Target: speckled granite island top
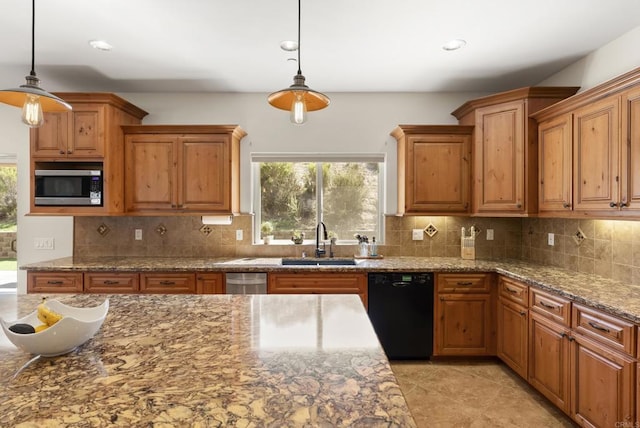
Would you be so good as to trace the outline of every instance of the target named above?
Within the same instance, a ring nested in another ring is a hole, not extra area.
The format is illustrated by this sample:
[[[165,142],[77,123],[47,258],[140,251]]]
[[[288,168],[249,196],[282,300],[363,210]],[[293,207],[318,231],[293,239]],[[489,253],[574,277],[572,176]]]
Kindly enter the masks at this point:
[[[32,357],[14,347],[3,334],[0,343],[0,426],[130,427],[237,426],[248,427],[357,426],[368,427],[415,426],[397,382],[358,297],[345,295],[305,296],[275,295],[234,296],[226,295],[110,295],[110,310],[101,330],[89,341],[69,354],[58,357],[37,359],[20,370]],[[40,295],[0,295],[0,316],[7,320],[17,319],[32,311],[40,300]],[[93,306],[104,301],[105,295],[57,295],[59,301],[76,306]]]
[[[185,271],[262,272],[295,271],[358,272],[496,272],[566,297],[574,301],[598,308],[636,323],[640,324],[640,286],[573,271],[516,260],[463,260],[459,258],[431,257],[391,257],[380,259],[369,259],[359,260],[355,266],[281,266],[281,258],[257,258],[253,257],[218,259],[182,258],[134,258],[114,257],[80,260],[69,257],[22,266],[21,269],[34,271]]]

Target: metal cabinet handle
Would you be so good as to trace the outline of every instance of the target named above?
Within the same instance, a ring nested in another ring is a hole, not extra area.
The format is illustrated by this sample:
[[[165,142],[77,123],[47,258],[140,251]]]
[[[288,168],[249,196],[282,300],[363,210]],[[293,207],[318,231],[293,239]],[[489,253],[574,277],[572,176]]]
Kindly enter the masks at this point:
[[[59,153],[60,154],[65,154],[65,151],[64,150],[60,150]]]
[[[457,282],[457,285],[462,286],[469,286],[473,285],[473,282]]]
[[[619,205],[620,208],[628,207],[629,205],[629,204],[625,202],[621,202]]]
[[[570,204],[566,202],[563,203],[563,208],[567,209],[571,208],[571,204]]]
[[[47,284],[54,285],[62,285],[63,283],[63,281],[59,280],[51,280],[47,281]]]
[[[522,208],[522,204],[521,203],[517,203],[516,206],[518,209]]]
[[[164,280],[166,281],[160,281],[159,284],[162,285],[175,285],[175,282],[173,281],[168,281]]]
[[[67,154],[72,154],[73,152],[73,150],[67,150]]]
[[[517,294],[518,292],[518,290],[515,290],[509,287],[505,287],[505,289],[509,292],[513,294]]]
[[[106,285],[112,285],[119,284],[119,281],[110,280],[107,280],[103,281],[103,284]]]
[[[539,301],[539,304],[544,307],[546,308],[555,310],[558,309],[558,306],[548,304],[543,301]]]
[[[526,315],[526,311],[521,311],[520,314],[522,316]]]
[[[596,323],[591,321],[589,321],[588,324],[593,328],[597,330],[602,331],[608,333],[610,333],[610,330],[604,327],[603,327]]]
[[[618,206],[618,204],[614,202],[610,202],[609,206],[612,208],[614,208]]]

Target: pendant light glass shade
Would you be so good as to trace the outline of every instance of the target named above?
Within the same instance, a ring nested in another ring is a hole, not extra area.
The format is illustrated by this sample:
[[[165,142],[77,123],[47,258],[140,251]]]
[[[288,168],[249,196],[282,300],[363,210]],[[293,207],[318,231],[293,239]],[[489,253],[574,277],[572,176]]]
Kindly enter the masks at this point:
[[[307,112],[319,110],[327,107],[331,100],[325,95],[309,88],[305,83],[305,78],[301,73],[300,52],[301,48],[300,41],[300,0],[298,0],[298,71],[294,78],[294,84],[287,88],[270,94],[267,101],[274,107],[284,110],[290,110],[290,121],[295,124],[303,124],[307,118]]]
[[[32,55],[31,72],[26,78],[26,83],[17,88],[0,90],[0,102],[6,104],[18,107],[22,107],[22,121],[31,127],[39,127],[44,121],[43,112],[61,112],[73,109],[72,106],[60,98],[43,90],[39,86],[39,80],[36,76],[35,69],[35,0],[32,0]]]

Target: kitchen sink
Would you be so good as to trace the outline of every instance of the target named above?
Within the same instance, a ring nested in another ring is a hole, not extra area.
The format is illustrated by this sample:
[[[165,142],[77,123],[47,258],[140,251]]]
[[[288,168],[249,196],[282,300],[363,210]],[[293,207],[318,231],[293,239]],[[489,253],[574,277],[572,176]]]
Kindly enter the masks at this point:
[[[315,258],[308,257],[304,258],[282,258],[282,265],[300,265],[323,266],[340,266],[355,265],[359,262],[352,258]]]

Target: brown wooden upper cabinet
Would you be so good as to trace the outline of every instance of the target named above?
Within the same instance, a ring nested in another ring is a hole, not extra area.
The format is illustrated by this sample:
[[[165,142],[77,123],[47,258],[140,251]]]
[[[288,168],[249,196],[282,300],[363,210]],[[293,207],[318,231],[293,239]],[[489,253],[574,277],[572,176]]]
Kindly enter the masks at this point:
[[[44,114],[45,123],[40,127],[32,129],[30,133],[31,204],[30,209],[31,214],[64,215],[92,215],[121,214],[124,210],[124,199],[123,133],[121,126],[139,124],[147,112],[111,93],[55,93],[73,106],[70,112]],[[83,162],[90,162],[102,169],[104,183],[102,207],[68,207],[34,206],[34,170],[39,169],[64,169],[63,163],[77,164],[69,168],[75,168]]]
[[[235,213],[239,211],[239,149],[240,141],[246,134],[239,126],[195,125],[182,126],[164,125],[141,125],[123,127],[125,134],[125,209],[127,213],[152,214],[160,212],[187,213]]]
[[[597,216],[602,217],[637,216],[640,205],[640,68],[558,103],[531,116],[539,122],[539,210],[541,214],[573,216]]]
[[[476,215],[485,215],[524,216],[537,213],[538,207],[537,191],[538,160],[537,139],[537,123],[529,119],[529,115],[553,104],[576,93],[579,88],[573,87],[527,87],[468,101],[452,113],[459,121],[461,125],[475,126],[472,153],[473,158],[472,189],[472,213]]]
[[[450,125],[400,125],[390,133],[398,141],[398,214],[433,214],[468,213],[470,209],[470,183],[472,126]]]

